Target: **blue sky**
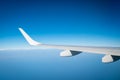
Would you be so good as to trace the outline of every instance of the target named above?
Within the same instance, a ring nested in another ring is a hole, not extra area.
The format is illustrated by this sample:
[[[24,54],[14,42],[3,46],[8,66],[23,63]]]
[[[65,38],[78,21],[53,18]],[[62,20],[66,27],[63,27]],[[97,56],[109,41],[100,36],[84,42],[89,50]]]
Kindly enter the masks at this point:
[[[6,0],[1,0],[0,3],[0,33],[1,31],[0,38],[0,44],[1,44],[0,48],[12,48],[27,47],[29,46],[22,36],[18,30],[18,27],[21,27],[35,39],[35,40],[40,41],[44,43],[57,44],[73,45],[102,46],[120,46],[120,1],[118,0],[10,0],[12,1]]]
[[[0,49],[13,48],[29,48],[29,45],[18,30],[19,27],[21,27],[34,39],[43,43],[54,44],[66,45],[99,46],[120,47],[120,0],[0,0]],[[100,61],[104,55],[92,54],[85,53],[72,57],[67,58],[59,57],[59,53],[63,50],[44,50],[38,49],[40,50],[32,50],[4,51],[0,51],[0,79],[3,80],[11,79],[16,80],[16,79],[21,80],[29,80],[42,79],[42,80],[46,79],[51,80],[49,79],[56,80],[60,79],[64,80],[68,79],[69,80],[106,80],[120,80],[119,74],[120,68],[119,61],[112,63],[108,64],[104,64]]]

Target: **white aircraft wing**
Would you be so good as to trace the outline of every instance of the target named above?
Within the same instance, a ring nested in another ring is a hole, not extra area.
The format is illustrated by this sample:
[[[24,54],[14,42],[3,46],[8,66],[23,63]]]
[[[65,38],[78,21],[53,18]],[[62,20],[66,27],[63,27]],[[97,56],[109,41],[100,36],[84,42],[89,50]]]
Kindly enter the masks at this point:
[[[61,49],[64,50],[64,51],[60,53],[60,56],[67,56],[67,57],[76,55],[82,52],[88,52],[93,53],[104,54],[106,55],[102,58],[102,62],[106,63],[113,62],[119,59],[120,57],[120,47],[98,47],[84,46],[69,46],[61,45],[57,45],[43,44],[38,42],[34,40],[21,28],[19,28],[20,31],[29,44],[35,46],[41,46],[49,48]]]

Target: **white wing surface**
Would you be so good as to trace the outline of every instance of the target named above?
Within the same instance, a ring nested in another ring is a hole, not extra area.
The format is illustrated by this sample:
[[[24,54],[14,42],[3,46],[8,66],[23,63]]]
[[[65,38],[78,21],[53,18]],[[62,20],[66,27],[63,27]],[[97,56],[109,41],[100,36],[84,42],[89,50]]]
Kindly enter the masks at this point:
[[[106,55],[102,58],[102,62],[107,63],[115,61],[114,58],[117,59],[119,59],[120,57],[120,47],[100,47],[86,46],[72,46],[68,45],[70,46],[62,45],[56,45],[42,44],[34,40],[21,28],[19,28],[20,31],[29,44],[35,46],[41,46],[49,48],[52,48],[64,50],[64,51],[60,53],[60,56],[73,56],[78,54],[79,53],[83,52],[87,52],[100,54],[104,54]]]

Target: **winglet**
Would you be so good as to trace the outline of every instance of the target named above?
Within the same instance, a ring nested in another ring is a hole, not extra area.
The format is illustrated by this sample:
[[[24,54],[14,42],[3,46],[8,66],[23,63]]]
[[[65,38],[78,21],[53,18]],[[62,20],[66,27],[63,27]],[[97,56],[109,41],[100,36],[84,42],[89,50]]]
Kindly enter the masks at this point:
[[[42,44],[32,39],[22,28],[18,28],[24,37],[30,45],[33,45],[35,46],[38,45]]]

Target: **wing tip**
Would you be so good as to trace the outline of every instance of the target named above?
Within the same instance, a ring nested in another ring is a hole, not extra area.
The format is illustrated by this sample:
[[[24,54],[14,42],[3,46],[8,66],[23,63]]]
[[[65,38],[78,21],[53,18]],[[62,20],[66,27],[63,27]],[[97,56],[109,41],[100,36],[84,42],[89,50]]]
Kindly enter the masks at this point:
[[[21,33],[30,45],[36,46],[42,44],[32,39],[21,27],[17,28],[19,29]]]

